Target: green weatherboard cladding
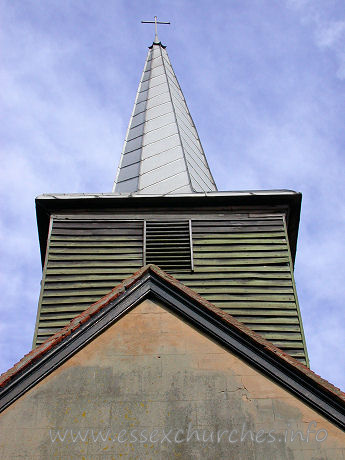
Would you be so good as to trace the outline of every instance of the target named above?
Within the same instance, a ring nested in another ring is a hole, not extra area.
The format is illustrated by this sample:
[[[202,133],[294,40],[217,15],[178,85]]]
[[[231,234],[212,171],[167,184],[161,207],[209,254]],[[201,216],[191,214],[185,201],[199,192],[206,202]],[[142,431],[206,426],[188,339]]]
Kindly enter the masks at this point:
[[[147,262],[160,263],[176,278],[214,304],[232,315],[288,353],[304,363],[308,362],[296,292],[284,213],[255,210],[255,212],[189,213],[174,214],[145,212],[130,215],[109,212],[60,213],[51,215],[46,255],[34,342],[34,346],[39,344],[56,332],[78,314]],[[165,240],[160,232],[145,233],[147,229],[168,221],[183,234]],[[181,253],[179,238],[185,248]],[[193,245],[186,249],[190,237]],[[154,242],[151,238],[153,233],[157,236]],[[184,263],[173,263],[174,258]]]

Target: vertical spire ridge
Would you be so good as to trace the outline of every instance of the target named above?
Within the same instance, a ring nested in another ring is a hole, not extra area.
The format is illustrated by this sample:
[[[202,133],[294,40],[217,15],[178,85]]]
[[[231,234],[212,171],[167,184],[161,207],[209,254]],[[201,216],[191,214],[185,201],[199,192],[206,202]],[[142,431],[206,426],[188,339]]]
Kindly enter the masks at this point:
[[[187,106],[186,102],[164,46],[159,43],[154,43],[149,49],[129,124],[118,170],[113,189],[113,193],[130,193],[160,195],[180,193],[208,192],[217,190],[214,180],[211,173],[195,126]],[[158,23],[155,17],[155,25]]]

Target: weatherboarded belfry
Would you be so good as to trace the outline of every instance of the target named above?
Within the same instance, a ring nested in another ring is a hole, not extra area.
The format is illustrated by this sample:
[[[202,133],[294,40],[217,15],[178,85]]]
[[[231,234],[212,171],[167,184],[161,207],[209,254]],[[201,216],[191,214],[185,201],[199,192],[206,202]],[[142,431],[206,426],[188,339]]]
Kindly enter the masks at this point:
[[[156,35],[147,55],[112,192],[99,194],[42,195],[35,199],[43,270],[42,284],[32,351],[0,378],[0,431],[0,455],[2,459],[19,458],[120,458],[247,459],[306,459],[319,458],[340,459],[344,448],[345,394],[310,371],[293,273],[302,194],[290,190],[218,192],[186,102],[165,48],[159,40],[155,18]]]
[[[92,195],[44,195],[36,199],[41,241],[42,259],[45,263],[41,295],[34,344],[40,344],[127,276],[148,263],[155,263],[223,310],[229,313],[300,361],[308,363],[307,353],[293,275],[293,268],[299,219],[301,194],[288,190],[235,192],[218,192],[187,105],[165,49],[157,37],[149,49],[134,105],[112,194]]]

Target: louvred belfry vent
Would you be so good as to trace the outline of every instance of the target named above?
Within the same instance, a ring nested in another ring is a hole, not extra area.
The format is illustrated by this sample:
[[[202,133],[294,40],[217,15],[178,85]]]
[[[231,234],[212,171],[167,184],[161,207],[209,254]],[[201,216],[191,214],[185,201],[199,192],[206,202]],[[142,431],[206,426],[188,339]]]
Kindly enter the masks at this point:
[[[146,264],[152,263],[157,265],[167,272],[193,271],[193,256],[192,245],[191,222],[187,220],[183,221],[178,221],[145,221],[144,226],[144,260]]]

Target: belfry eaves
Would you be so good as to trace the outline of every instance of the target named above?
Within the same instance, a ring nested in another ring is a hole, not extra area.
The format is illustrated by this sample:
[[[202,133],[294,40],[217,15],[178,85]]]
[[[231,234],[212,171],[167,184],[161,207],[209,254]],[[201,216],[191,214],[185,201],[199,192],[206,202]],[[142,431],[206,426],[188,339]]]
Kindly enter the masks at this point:
[[[128,128],[113,190],[114,193],[163,195],[168,194],[218,191],[208,165],[198,134],[165,48],[162,44],[155,41],[149,49]]]

